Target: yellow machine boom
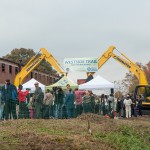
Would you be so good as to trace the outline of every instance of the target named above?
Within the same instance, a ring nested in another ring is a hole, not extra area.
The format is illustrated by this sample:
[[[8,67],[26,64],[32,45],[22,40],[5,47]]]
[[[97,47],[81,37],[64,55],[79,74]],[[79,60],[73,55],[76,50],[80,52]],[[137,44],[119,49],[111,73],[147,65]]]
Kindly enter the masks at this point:
[[[16,76],[14,82],[15,86],[19,86],[18,85],[23,83],[23,81],[27,75],[37,67],[44,59],[49,63],[50,63],[55,70],[59,73],[61,74],[65,74],[65,73],[58,62],[53,56],[53,55],[48,52],[45,48],[41,48],[39,52],[43,52],[42,53],[41,55],[38,55],[39,53],[31,58],[31,59],[21,70]]]
[[[121,57],[113,53],[113,51],[117,48],[114,46],[110,46],[106,52],[104,52],[104,54],[99,58],[98,63],[98,68],[101,68],[109,58],[112,58],[118,62],[125,67],[136,76],[139,82],[139,85],[148,85],[148,82],[144,71],[138,66],[123,54],[121,52],[121,56],[123,57]]]

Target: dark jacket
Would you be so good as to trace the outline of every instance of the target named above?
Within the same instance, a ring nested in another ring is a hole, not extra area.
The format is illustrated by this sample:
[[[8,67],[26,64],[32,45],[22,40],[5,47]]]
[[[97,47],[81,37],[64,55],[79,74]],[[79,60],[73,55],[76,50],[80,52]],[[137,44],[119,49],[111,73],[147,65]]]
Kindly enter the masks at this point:
[[[61,90],[57,90],[55,93],[54,91],[55,99],[54,103],[57,104],[63,104],[64,94],[65,93]]]
[[[2,88],[2,94],[1,92],[2,96],[1,99],[2,97],[2,102],[11,101],[17,101],[17,98],[18,96],[16,87],[12,84],[7,84],[9,85],[4,85]]]
[[[140,98],[138,101],[138,107],[142,107],[142,100],[144,99]]]
[[[119,113],[121,109],[121,101],[119,101],[118,100],[116,109],[117,113]]]
[[[74,108],[74,96],[73,92],[68,92],[66,95],[65,100],[65,104],[67,108]]]
[[[39,87],[37,88],[36,89],[34,94],[34,98],[35,102],[42,103],[43,103],[44,93],[43,93],[41,88]]]

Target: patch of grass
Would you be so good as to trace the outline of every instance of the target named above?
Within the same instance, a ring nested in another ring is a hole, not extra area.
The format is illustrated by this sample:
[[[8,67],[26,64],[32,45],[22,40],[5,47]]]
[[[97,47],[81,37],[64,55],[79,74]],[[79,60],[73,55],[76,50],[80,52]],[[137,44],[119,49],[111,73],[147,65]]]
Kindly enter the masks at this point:
[[[84,114],[79,117],[75,119],[71,119],[57,120],[53,119],[45,120],[41,119],[37,120],[36,119],[30,120],[16,120],[6,121],[0,122],[0,150],[6,149],[10,150],[21,149],[19,150],[26,149],[31,149],[29,150],[38,149],[49,150],[53,149],[58,150],[100,150],[100,149],[105,150],[142,150],[149,150],[150,144],[150,123],[149,121],[150,117],[146,117],[129,119],[124,120],[124,119],[117,120],[109,119],[105,118],[105,117],[92,114]],[[88,121],[90,122],[90,126],[92,131],[92,135],[88,134]]]
[[[110,146],[111,147],[117,150],[130,150],[128,149],[133,150],[142,150],[142,149],[146,150],[150,149],[150,143],[148,142],[143,141],[143,138],[138,134],[140,133],[135,132],[128,126],[123,125],[118,128],[118,132],[112,132],[106,133],[108,132],[102,132],[95,134],[95,137],[99,139],[101,141],[108,143]]]
[[[42,127],[43,128],[38,128],[36,131],[39,133],[45,133],[49,135],[67,135],[67,132],[64,131],[59,129],[60,130],[56,130]]]

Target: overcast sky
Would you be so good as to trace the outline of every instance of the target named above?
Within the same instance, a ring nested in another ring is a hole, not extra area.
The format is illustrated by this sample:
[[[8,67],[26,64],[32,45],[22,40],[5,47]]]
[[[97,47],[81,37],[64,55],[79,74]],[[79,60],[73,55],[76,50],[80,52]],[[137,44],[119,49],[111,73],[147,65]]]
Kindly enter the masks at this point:
[[[64,58],[71,57],[100,57],[110,45],[113,45],[124,54],[128,56],[131,60],[145,64],[150,60],[150,0],[127,0],[125,1],[117,0],[48,0],[1,0],[0,3],[0,57],[1,57],[9,53],[13,48],[30,48],[37,52],[42,47],[44,47],[55,56],[56,59],[62,63]],[[97,73],[110,81],[119,80],[123,78],[128,70],[116,62],[112,58]],[[81,75],[77,78],[83,78]]]

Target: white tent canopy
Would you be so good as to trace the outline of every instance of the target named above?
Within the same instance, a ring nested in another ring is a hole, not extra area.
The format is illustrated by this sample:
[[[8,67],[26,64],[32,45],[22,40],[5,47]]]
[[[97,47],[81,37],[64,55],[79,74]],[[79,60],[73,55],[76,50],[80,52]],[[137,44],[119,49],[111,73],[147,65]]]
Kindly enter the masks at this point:
[[[30,93],[34,93],[35,89],[35,84],[34,86],[35,82],[38,82],[39,84],[39,88],[40,86],[43,92],[45,91],[45,85],[44,85],[38,81],[33,78],[27,82],[23,84],[23,90],[26,90],[26,88],[30,88],[30,90],[31,88]]]
[[[97,76],[93,79],[86,83],[79,85],[79,89],[82,90],[101,90],[114,88],[114,84],[110,82],[98,75],[99,76]]]

